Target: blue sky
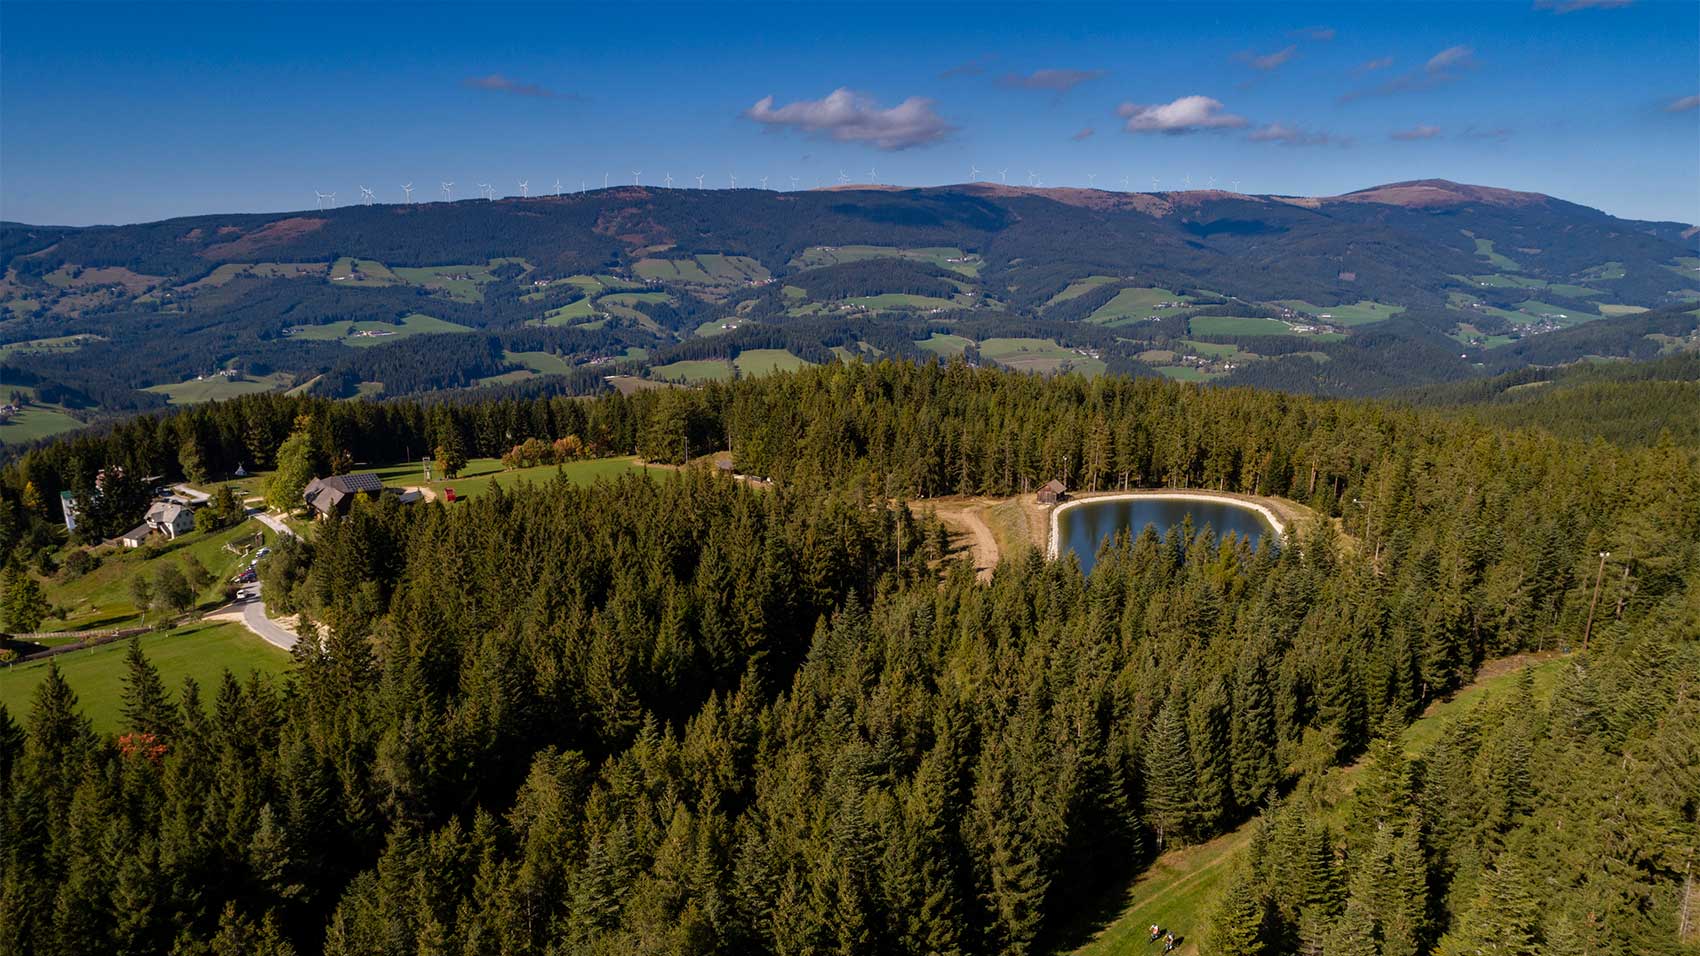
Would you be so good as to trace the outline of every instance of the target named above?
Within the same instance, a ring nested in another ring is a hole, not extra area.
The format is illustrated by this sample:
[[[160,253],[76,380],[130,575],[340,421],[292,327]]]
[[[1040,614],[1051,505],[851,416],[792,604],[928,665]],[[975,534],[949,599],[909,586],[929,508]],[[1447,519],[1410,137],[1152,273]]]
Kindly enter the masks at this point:
[[[415,200],[438,199],[445,179],[463,199],[488,182],[502,195],[610,181],[703,182],[788,188],[849,179],[925,186],[979,178],[1107,188],[1180,189],[1183,179],[1253,192],[1329,195],[1390,181],[1432,177],[1544,192],[1628,217],[1700,220],[1700,3],[1597,0],[1313,4],[814,4],[378,5],[5,3],[0,3],[0,218],[43,223],[135,222],[195,213],[313,208],[315,190],[358,202],[361,184],[392,203],[411,181]]]

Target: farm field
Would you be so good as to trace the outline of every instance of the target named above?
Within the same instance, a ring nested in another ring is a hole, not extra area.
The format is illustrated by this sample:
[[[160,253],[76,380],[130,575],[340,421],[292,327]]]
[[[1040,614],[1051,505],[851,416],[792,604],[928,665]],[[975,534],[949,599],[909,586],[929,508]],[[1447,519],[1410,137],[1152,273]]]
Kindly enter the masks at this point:
[[[1405,311],[1403,306],[1385,304],[1369,300],[1362,300],[1356,303],[1331,306],[1318,306],[1303,300],[1280,300],[1276,304],[1321,317],[1327,315],[1326,321],[1340,325],[1353,326],[1376,323],[1393,317]]]
[[[764,375],[777,371],[794,371],[813,364],[783,349],[748,349],[741,352],[733,361],[733,365],[741,376],[747,377]]]
[[[1647,311],[1646,307],[1630,305],[1610,304],[1601,304],[1597,306],[1602,315],[1607,317],[1635,314]]]
[[[1148,942],[1147,927],[1154,923],[1174,932],[1179,940],[1176,956],[1196,956],[1207,933],[1212,910],[1224,880],[1250,840],[1257,824],[1255,820],[1205,843],[1164,853],[1130,885],[1119,914],[1095,933],[1090,940],[1074,950],[1075,956],[1146,956],[1161,950]],[[1447,701],[1432,704],[1425,714],[1406,728],[1404,740],[1407,753],[1417,757],[1434,744],[1451,718],[1509,695],[1522,668],[1497,662],[1487,663],[1480,678]],[[1551,657],[1533,662],[1534,697],[1540,702],[1550,697],[1566,658]],[[1357,769],[1357,765],[1327,771],[1320,790],[1342,795]]]
[[[592,319],[597,313],[591,298],[586,297],[547,312],[535,323],[547,326],[566,326],[578,324]]]
[[[0,445],[11,444],[25,444],[44,438],[82,428],[84,424],[63,411],[56,408],[45,406],[27,406],[0,425]]]
[[[740,285],[755,281],[764,281],[771,278],[769,271],[754,259],[744,256],[731,256],[719,254],[700,254],[690,258],[670,259],[644,259],[634,264],[633,271],[641,278],[661,281],[723,286]]]
[[[1562,306],[1538,300],[1530,299],[1519,303],[1518,308],[1535,319],[1545,314],[1564,316],[1554,321],[1566,326],[1583,323],[1601,316],[1599,314],[1568,306]]]
[[[1518,271],[1521,267],[1519,263],[1502,254],[1495,251],[1495,245],[1494,241],[1481,238],[1475,238],[1476,255],[1486,258],[1496,268],[1512,271]]]
[[[842,300],[846,304],[860,306],[871,311],[878,311],[896,309],[913,309],[917,310],[958,308],[958,305],[950,300],[931,296],[900,293],[884,293],[876,295],[853,297]]]
[[[1104,374],[1106,367],[1101,359],[1081,354],[1050,339],[1018,338],[989,338],[978,344],[981,356],[1019,371],[1049,373],[1065,370],[1077,372],[1093,377]]]
[[[1052,296],[1044,305],[1049,306],[1075,298],[1099,286],[1119,281],[1116,277],[1104,275],[1091,275],[1071,282],[1061,291]]]
[[[1092,313],[1087,320],[1098,324],[1114,325],[1134,321],[1141,321],[1158,316],[1169,310],[1156,309],[1156,305],[1165,302],[1181,302],[1191,304],[1192,297],[1179,295],[1171,290],[1159,288],[1131,288],[1121,290],[1107,303]]]
[[[1163,365],[1156,366],[1156,370],[1164,376],[1174,380],[1195,382],[1213,380],[1227,374],[1222,372],[1212,372],[1192,366]]]
[[[1463,345],[1485,348],[1494,348],[1517,340],[1507,335],[1495,334],[1491,335],[1484,333],[1474,325],[1467,323],[1459,323],[1450,334],[1451,338]]]
[[[250,539],[257,531],[269,545],[274,535],[256,520],[251,519],[211,534],[196,531],[141,549],[99,548],[100,565],[79,577],[62,581],[63,571],[53,577],[40,579],[49,602],[66,610],[66,617],[43,625],[56,630],[85,630],[133,626],[142,623],[142,616],[130,597],[129,583],[139,573],[153,575],[162,564],[181,562],[183,557],[190,554],[210,572],[214,580],[197,596],[198,606],[209,607],[222,602],[222,585],[247,565],[247,559],[224,548],[228,543]]]
[[[1234,345],[1201,342],[1189,340],[1180,340],[1181,344],[1191,347],[1198,354],[1216,358],[1237,359],[1253,359],[1258,357],[1255,353],[1247,352]]]
[[[287,675],[294,665],[289,653],[267,643],[238,623],[227,621],[200,621],[168,631],[140,636],[141,647],[175,700],[179,698],[185,679],[192,678],[199,684],[202,702],[209,705],[215,700],[226,670],[244,681],[253,672],[277,678]],[[119,641],[34,662],[0,669],[0,702],[17,718],[28,714],[37,688],[47,675],[51,661],[77,696],[80,711],[91,720],[97,733],[108,734],[122,731],[122,696],[127,670],[128,641]]]
[[[225,263],[218,266],[205,277],[179,287],[183,291],[197,291],[201,288],[223,286],[238,276],[249,275],[264,278],[293,278],[307,276],[324,276],[327,271],[324,263],[294,263],[263,262],[259,263]]]
[[[705,359],[703,360],[685,360],[664,365],[654,366],[651,370],[651,376],[657,380],[687,384],[697,384],[709,381],[730,381],[733,377],[733,366],[725,359]]]
[[[314,326],[298,327],[290,333],[291,337],[312,340],[340,341],[353,347],[368,347],[394,341],[409,335],[465,332],[474,331],[468,327],[419,313],[414,313],[405,317],[400,324],[366,320],[351,322],[337,322]]]
[[[517,264],[529,269],[529,265],[522,259],[508,257],[491,259],[486,265],[468,264],[456,264],[426,267],[395,267],[391,273],[400,281],[445,293],[452,299],[466,303],[482,302],[484,295],[483,286],[496,279],[493,271],[504,265]]]
[[[649,466],[641,465],[634,456],[579,460],[562,465],[545,465],[509,471],[504,469],[499,459],[491,458],[472,459],[455,479],[423,481],[423,463],[419,462],[386,465],[362,470],[376,473],[387,487],[427,487],[441,495],[447,488],[453,488],[458,497],[470,497],[487,493],[494,484],[510,489],[521,482],[540,484],[554,480],[558,473],[574,484],[590,484],[601,478],[611,478],[630,473],[651,470]]]
[[[172,384],[147,387],[144,391],[166,395],[170,405],[184,405],[232,398],[242,395],[286,389],[294,379],[287,373],[279,372],[260,378],[245,378],[233,379],[218,375]]]

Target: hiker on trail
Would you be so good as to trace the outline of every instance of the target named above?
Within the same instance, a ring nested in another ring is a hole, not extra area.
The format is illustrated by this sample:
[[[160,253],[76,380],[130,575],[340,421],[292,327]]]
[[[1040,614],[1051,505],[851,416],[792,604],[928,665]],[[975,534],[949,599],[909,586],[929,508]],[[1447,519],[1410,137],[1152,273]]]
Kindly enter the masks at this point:
[[[1173,950],[1176,944],[1175,938],[1172,932],[1169,932],[1164,938],[1165,941],[1164,952],[1167,953]]]
[[[1162,932],[1161,928],[1156,924],[1151,924],[1149,941],[1156,941],[1161,936]]]

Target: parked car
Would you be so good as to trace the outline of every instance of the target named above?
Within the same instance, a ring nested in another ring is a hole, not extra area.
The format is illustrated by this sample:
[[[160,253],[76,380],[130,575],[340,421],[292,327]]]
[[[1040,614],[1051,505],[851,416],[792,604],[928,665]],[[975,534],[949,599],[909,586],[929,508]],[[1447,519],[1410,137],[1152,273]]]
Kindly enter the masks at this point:
[[[256,560],[263,558],[272,553],[271,549],[268,547],[262,547],[256,552],[255,557]]]

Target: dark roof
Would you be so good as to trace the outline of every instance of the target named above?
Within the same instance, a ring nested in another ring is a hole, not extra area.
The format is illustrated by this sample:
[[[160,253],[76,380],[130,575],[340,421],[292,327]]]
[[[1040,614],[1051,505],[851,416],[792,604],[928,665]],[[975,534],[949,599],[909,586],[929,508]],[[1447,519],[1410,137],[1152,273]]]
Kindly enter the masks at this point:
[[[1059,480],[1053,479],[1041,487],[1040,491],[1049,491],[1059,493],[1066,491],[1066,485]]]
[[[380,493],[383,489],[382,481],[373,473],[358,473],[313,479],[303,491],[303,499],[309,505],[322,512],[326,513],[339,507],[344,499],[363,493]]]
[[[146,538],[153,533],[154,529],[149,525],[144,523],[118,536],[119,541],[133,539],[141,540]]]

